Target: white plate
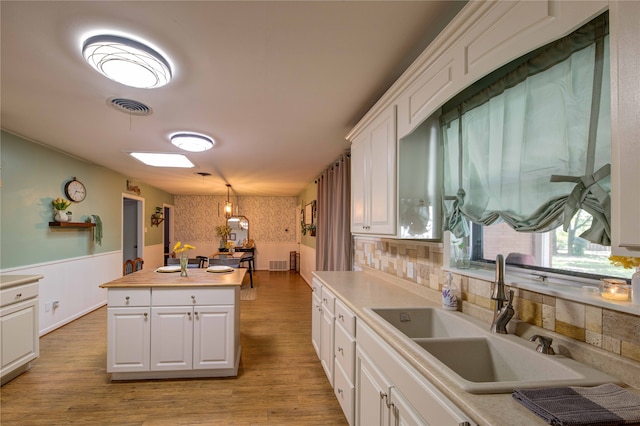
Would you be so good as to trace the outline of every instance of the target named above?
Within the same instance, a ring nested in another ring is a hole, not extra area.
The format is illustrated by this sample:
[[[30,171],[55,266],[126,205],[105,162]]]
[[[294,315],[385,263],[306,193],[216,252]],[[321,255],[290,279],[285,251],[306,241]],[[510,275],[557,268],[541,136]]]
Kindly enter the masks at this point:
[[[212,265],[214,266],[209,266],[207,269],[208,272],[214,272],[218,273],[223,272],[230,272],[234,271],[234,269],[228,266],[222,265]]]
[[[162,272],[166,273],[175,272],[179,272],[181,268],[180,267],[179,265],[171,265],[169,266],[163,266],[156,269],[156,272]]]

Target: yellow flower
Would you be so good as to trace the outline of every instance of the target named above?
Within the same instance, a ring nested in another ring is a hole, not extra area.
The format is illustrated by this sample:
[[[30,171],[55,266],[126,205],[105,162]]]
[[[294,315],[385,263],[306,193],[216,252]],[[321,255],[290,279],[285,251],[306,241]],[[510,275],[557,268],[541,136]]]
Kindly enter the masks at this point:
[[[611,263],[615,266],[621,266],[626,269],[636,268],[640,267],[640,257],[617,256],[610,256],[609,259]]]
[[[186,251],[188,251],[196,248],[193,246],[188,244],[184,244],[181,248],[181,242],[179,241],[174,245],[173,250],[176,253],[182,253]]]

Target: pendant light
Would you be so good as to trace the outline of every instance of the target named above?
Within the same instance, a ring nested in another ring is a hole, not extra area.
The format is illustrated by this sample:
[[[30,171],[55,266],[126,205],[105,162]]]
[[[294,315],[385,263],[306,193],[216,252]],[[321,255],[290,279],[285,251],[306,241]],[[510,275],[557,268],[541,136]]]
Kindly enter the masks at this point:
[[[230,184],[226,184],[227,188],[227,200],[225,206],[224,212],[225,216],[227,219],[231,217],[232,215],[232,205],[230,201],[229,194],[230,189],[231,185]]]

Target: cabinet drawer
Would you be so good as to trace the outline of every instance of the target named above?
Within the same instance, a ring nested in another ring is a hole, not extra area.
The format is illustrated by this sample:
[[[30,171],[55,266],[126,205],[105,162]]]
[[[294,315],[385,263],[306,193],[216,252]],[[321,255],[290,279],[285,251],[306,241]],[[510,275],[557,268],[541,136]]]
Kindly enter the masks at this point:
[[[178,289],[172,288],[161,288],[163,289],[154,288],[152,292],[152,306],[172,306],[195,305],[234,305],[236,288],[182,288]]]
[[[0,306],[4,306],[8,305],[32,298],[38,296],[38,282],[32,283],[11,287],[0,291]]]
[[[350,381],[354,383],[355,373],[355,352],[356,342],[354,338],[347,334],[346,330],[339,324],[335,328],[334,338],[335,338],[334,352],[336,363],[340,364]]]
[[[354,422],[355,388],[351,381],[347,378],[344,372],[338,364],[335,370],[334,392],[340,404],[347,421],[351,426]]]
[[[151,292],[150,288],[131,289],[131,288],[108,289],[108,306],[111,307],[145,306],[149,306],[151,301]]]
[[[320,298],[321,294],[322,285],[320,283],[316,278],[313,278],[312,281],[312,290],[313,294]]]
[[[335,311],[335,297],[329,290],[324,287],[323,286],[322,291],[321,301],[323,309],[328,311],[333,315]]]
[[[350,336],[355,337],[355,328],[356,318],[354,314],[338,299],[336,299],[335,304],[335,311],[336,323],[340,324]]]

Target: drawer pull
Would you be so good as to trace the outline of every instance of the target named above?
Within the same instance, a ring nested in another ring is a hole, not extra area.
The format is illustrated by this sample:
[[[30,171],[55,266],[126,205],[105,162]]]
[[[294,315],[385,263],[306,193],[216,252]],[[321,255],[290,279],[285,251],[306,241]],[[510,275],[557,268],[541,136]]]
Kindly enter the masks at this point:
[[[338,388],[337,392],[342,396],[343,394],[343,390],[340,388]]]
[[[343,355],[344,353],[344,351],[342,347],[338,347],[338,352],[342,353]]]
[[[340,320],[344,321],[344,316],[341,314],[339,314],[338,317]]]
[[[18,299],[22,297],[22,293],[18,293],[16,296],[17,300]]]

